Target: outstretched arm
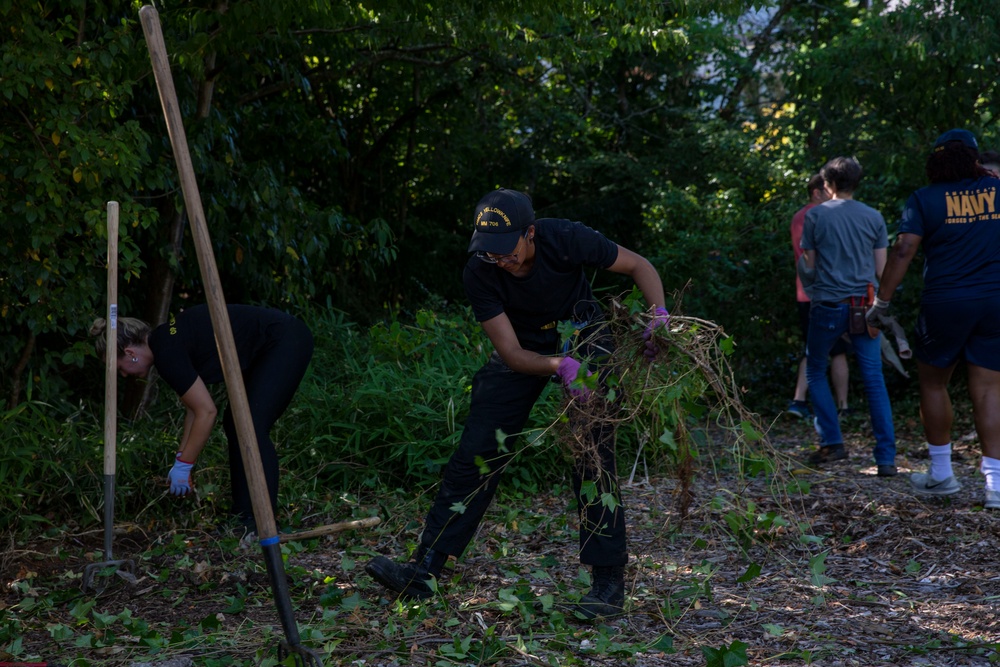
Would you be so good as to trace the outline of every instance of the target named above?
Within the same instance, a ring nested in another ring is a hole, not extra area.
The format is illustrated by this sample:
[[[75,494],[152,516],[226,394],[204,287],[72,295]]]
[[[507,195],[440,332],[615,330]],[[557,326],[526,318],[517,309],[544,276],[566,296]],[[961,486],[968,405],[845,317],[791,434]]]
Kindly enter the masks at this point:
[[[880,300],[887,302],[891,300],[897,288],[902,281],[912,260],[916,253],[922,240],[922,236],[910,233],[901,233],[892,247],[882,273],[877,295]]]
[[[217,414],[217,408],[202,378],[198,377],[193,385],[179,398],[186,409],[183,435],[178,451],[181,455],[181,460],[191,463],[195,462],[203,449],[214,427]]]
[[[665,307],[665,297],[661,279],[657,271],[647,259],[624,247],[618,245],[618,256],[616,260],[608,269],[613,272],[630,276],[643,295],[649,309],[653,310],[658,307]]]
[[[512,370],[523,374],[544,376],[557,375],[566,389],[576,398],[585,400],[591,390],[576,385],[577,377],[581,370],[581,362],[571,356],[545,356],[522,348],[506,314],[501,314],[482,323],[483,328],[506,365]],[[592,373],[584,368],[588,377]]]
[[[512,370],[520,373],[532,375],[551,375],[556,373],[562,358],[546,356],[522,348],[517,338],[509,319],[504,312],[480,324],[506,365]]]

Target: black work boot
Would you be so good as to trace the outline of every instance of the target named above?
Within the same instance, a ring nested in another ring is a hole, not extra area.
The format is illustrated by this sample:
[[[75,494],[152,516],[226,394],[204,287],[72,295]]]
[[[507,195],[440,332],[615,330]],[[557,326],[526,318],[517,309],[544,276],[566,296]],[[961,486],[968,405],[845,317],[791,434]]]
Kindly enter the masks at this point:
[[[365,571],[386,588],[404,599],[423,599],[431,597],[435,592],[427,581],[437,578],[448,556],[433,550],[427,550],[422,554],[420,550],[413,562],[397,563],[383,556],[378,556],[365,565]]]
[[[593,566],[592,571],[592,586],[590,591],[582,597],[580,601],[572,606],[572,612],[588,620],[598,617],[609,617],[624,613],[624,566]]]

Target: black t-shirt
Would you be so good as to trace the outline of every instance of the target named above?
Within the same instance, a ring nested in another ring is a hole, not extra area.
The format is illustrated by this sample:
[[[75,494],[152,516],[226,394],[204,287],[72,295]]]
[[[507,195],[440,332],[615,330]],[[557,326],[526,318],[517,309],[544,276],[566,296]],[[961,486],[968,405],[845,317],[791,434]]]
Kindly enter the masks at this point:
[[[477,321],[482,322],[504,313],[508,316],[522,348],[543,354],[558,353],[558,323],[566,320],[592,323],[604,317],[584,273],[584,267],[609,268],[618,258],[618,246],[598,232],[581,223],[563,219],[543,218],[535,221],[535,259],[530,273],[523,277],[516,277],[499,267],[471,256],[464,269],[463,281]]]
[[[200,376],[206,384],[220,383],[224,378],[209,310],[206,305],[198,305],[185,310],[175,317],[172,313],[168,322],[157,327],[149,334],[148,343],[154,357],[154,364],[159,374],[178,395],[184,395]],[[280,338],[280,328],[271,325],[287,323],[292,317],[283,311],[244,305],[226,305],[241,370],[246,371],[260,353]]]

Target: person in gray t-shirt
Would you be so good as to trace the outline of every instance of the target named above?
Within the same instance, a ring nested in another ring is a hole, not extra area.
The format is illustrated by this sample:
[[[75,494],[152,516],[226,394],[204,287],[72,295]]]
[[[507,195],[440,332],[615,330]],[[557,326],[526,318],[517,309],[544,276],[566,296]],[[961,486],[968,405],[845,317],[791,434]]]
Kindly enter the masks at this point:
[[[878,211],[852,198],[860,180],[862,171],[857,159],[839,156],[829,161],[820,172],[831,199],[810,210],[806,215],[801,244],[803,255],[800,270],[811,304],[807,351],[807,381],[816,417],[815,424],[821,439],[821,447],[808,458],[809,463],[820,464],[846,458],[837,410],[826,376],[830,348],[841,336],[849,332],[850,305],[864,306],[869,286],[877,284],[886,261],[887,236],[884,218]],[[891,409],[883,377],[879,333],[873,338],[864,326],[862,332],[849,334],[867,395],[875,440],[874,455],[878,476],[895,476],[895,440]]]

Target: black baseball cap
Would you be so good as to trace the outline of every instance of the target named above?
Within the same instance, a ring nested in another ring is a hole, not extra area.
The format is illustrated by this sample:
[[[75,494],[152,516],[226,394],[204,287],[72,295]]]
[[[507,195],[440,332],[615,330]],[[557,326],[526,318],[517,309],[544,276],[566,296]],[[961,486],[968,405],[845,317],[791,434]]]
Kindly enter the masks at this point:
[[[473,234],[467,252],[481,251],[499,255],[511,254],[524,230],[536,220],[530,198],[522,192],[501,188],[485,195],[476,206]]]
[[[962,129],[952,129],[939,136],[935,142],[934,147],[935,151],[942,149],[946,143],[953,141],[958,141],[968,147],[978,151],[978,143],[975,137],[970,131]]]

